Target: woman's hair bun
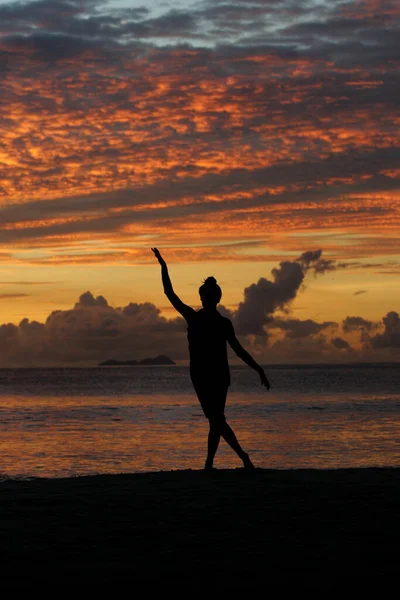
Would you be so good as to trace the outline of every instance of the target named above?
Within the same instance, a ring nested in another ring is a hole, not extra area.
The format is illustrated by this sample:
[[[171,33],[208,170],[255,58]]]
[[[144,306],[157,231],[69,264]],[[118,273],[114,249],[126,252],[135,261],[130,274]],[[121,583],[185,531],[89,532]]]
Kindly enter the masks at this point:
[[[217,283],[217,280],[212,276],[207,278],[199,288],[199,293],[202,300],[207,298],[212,301],[217,303],[221,300],[222,292],[220,287]]]
[[[209,277],[204,281],[204,285],[211,286],[216,286],[217,284],[217,280],[212,276],[210,277]]]

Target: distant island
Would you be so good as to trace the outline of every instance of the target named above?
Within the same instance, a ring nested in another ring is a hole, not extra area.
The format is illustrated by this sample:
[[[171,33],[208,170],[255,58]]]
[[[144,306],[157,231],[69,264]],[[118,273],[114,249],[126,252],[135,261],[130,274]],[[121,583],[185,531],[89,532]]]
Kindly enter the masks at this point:
[[[99,366],[131,366],[154,365],[175,365],[176,363],[170,358],[164,355],[159,355],[152,358],[145,358],[141,360],[129,360],[123,361],[111,359],[107,360],[103,362],[99,363]]]

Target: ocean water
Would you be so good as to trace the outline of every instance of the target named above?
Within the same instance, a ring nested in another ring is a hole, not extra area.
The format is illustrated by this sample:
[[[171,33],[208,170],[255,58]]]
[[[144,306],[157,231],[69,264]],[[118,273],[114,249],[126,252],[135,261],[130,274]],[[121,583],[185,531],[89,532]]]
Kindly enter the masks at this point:
[[[203,468],[206,450],[208,427],[191,385],[188,368],[180,366],[39,369],[0,369],[0,478],[60,477],[112,473],[122,473]],[[400,365],[274,366],[265,368],[272,387],[269,392],[260,385],[257,373],[245,366],[231,366],[232,383],[228,396],[226,416],[244,449],[249,452],[256,466],[276,469],[301,468],[400,467]],[[215,463],[216,468],[233,468],[241,466],[241,462],[222,439]]]

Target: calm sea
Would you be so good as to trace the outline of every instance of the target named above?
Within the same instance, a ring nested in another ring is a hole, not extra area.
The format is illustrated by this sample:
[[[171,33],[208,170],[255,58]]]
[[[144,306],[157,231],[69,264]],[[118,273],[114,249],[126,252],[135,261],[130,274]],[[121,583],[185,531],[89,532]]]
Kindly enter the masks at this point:
[[[187,366],[157,367],[135,367],[40,369],[0,369],[0,478],[59,477],[106,473],[120,473],[203,468],[208,427],[191,386]],[[400,466],[400,365],[374,365],[342,366],[275,366],[266,368],[271,385],[270,393],[260,386],[257,374],[246,366],[231,367],[232,385],[229,392],[226,415],[244,449],[249,452],[256,466],[275,469],[298,468],[331,468],[381,466]],[[226,469],[242,465],[233,453],[222,440],[214,466]]]

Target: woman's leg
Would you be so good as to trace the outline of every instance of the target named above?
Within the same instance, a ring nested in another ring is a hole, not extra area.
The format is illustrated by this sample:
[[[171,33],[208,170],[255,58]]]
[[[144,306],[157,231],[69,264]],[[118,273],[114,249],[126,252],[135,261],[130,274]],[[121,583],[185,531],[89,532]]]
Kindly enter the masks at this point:
[[[224,420],[220,427],[220,432],[223,438],[242,460],[245,467],[248,468],[254,468],[249,456],[243,449],[238,441],[234,432],[227,422]]]
[[[220,432],[219,427],[214,425],[210,420],[209,422],[208,447],[208,451],[205,466],[206,469],[212,469],[213,465],[214,458],[218,448],[221,436]]]
[[[234,432],[230,426],[226,421],[224,412],[225,407],[228,388],[224,388],[218,392],[218,396],[214,400],[214,405],[217,410],[216,416],[210,420],[210,433],[212,429],[215,441],[217,435],[222,436],[227,443],[241,459],[246,468],[254,468],[249,456],[242,448]],[[212,456],[214,458],[218,445],[218,443]]]
[[[205,469],[212,469],[214,458],[218,448],[221,436],[219,423],[218,423],[211,417],[215,414],[223,414],[226,398],[226,391],[222,388],[216,388],[209,385],[204,385],[204,383],[196,382],[192,380],[198,398],[204,413],[209,422],[209,428],[207,450],[207,456],[205,464]]]
[[[246,468],[254,468],[248,455],[242,448],[237,439],[235,434],[226,421],[224,413],[228,386],[218,386],[210,388],[200,388],[196,386],[196,391],[200,402],[204,412],[209,421],[208,452],[205,467],[207,469],[212,469],[214,458],[218,448],[221,436],[236,453],[241,459]]]

